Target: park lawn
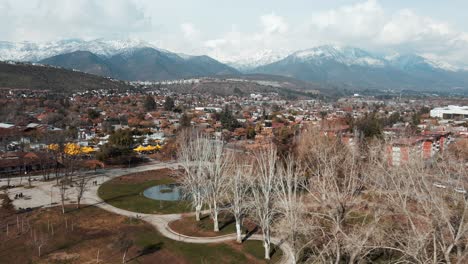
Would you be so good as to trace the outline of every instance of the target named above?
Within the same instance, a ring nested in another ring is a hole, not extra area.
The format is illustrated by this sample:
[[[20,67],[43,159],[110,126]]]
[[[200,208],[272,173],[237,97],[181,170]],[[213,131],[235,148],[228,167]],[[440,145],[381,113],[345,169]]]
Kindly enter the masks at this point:
[[[135,212],[141,213],[164,214],[168,214],[189,212],[191,208],[189,202],[185,201],[169,201],[155,200],[147,198],[143,195],[143,191],[149,188],[157,185],[175,183],[173,179],[169,178],[165,178],[143,181],[137,181],[133,182],[130,180],[120,181],[119,177],[101,185],[98,190],[98,196],[106,202],[115,207]]]
[[[236,233],[235,220],[231,214],[222,212],[218,216],[220,232],[213,232],[214,225],[212,220],[210,216],[206,215],[202,216],[200,221],[196,222],[195,216],[187,216],[175,221],[169,223],[170,228],[176,232],[184,235],[198,237],[213,237]],[[244,221],[244,225],[242,229],[244,235],[246,229],[253,230],[256,226],[255,224],[248,221]]]
[[[13,212],[3,219],[10,227],[10,232],[8,236],[3,233],[0,237],[0,263],[95,263],[99,252],[99,263],[121,263],[123,252],[123,248],[128,247],[126,263],[239,263],[266,263],[251,253],[258,245],[239,246],[231,242],[215,244],[192,244],[171,240],[164,237],[150,225],[141,220],[114,214],[93,206],[84,206],[80,209],[69,207],[66,214],[62,214],[59,207],[40,209],[27,213],[18,215]],[[38,253],[38,245],[42,245],[40,257]],[[20,223],[18,228],[17,224],[17,215]]]
[[[247,241],[240,245],[234,242],[207,244],[199,244],[187,243],[171,240],[160,235],[156,236],[148,232],[140,233],[136,241],[136,245],[145,248],[168,248],[172,253],[190,260],[190,263],[197,263],[201,264],[208,263],[268,263],[277,263],[281,258],[282,252],[279,250],[272,255],[272,259],[269,261],[264,261],[264,250],[261,241]]]
[[[272,244],[271,247],[272,251],[270,255],[270,260],[265,262],[264,257],[264,251],[263,242],[261,241],[248,240],[242,244],[242,251],[247,253],[250,255],[254,256],[256,259],[263,260],[264,263],[275,263],[279,262],[282,257],[283,253],[280,248],[275,245]]]

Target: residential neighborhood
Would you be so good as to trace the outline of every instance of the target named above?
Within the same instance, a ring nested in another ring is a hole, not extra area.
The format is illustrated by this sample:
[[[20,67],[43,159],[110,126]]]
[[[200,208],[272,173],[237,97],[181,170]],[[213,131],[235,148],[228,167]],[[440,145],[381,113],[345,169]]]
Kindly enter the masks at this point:
[[[382,0],[272,1],[57,0],[0,0],[0,189],[0,264],[397,264],[468,264],[468,26],[467,19],[468,1],[388,1]]]

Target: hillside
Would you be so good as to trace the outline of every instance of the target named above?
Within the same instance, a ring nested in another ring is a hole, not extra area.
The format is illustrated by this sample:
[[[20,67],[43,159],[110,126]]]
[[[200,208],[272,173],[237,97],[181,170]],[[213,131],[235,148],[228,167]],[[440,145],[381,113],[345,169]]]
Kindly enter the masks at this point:
[[[55,92],[63,92],[68,93],[72,92],[99,89],[108,89],[125,90],[130,89],[132,87],[120,81],[115,81],[98,76],[70,70],[46,66],[40,66],[28,64],[13,64],[4,62],[0,62],[0,87],[3,88],[26,89],[39,90],[49,90]]]
[[[315,48],[296,52],[279,61],[253,69],[251,72],[286,76],[316,83],[326,86],[336,86],[357,89],[391,89],[398,90],[407,89],[423,91],[435,91],[443,89],[448,92],[457,90],[468,91],[468,72],[452,68],[447,65],[437,63],[416,55],[399,55],[392,57],[382,57],[357,48],[347,47],[322,46]]]
[[[237,77],[235,78],[219,78],[207,79],[197,83],[176,84],[164,85],[162,88],[166,89],[178,94],[185,94],[189,93],[204,94],[220,96],[228,96],[233,95],[244,96],[248,96],[253,93],[276,93],[287,98],[314,98],[323,93],[310,87],[299,86],[293,83],[286,82],[282,82],[275,80],[271,80],[249,79],[241,77]],[[160,89],[161,85],[150,86],[145,87],[148,89]],[[278,77],[278,79],[283,79],[283,77]]]
[[[238,74],[238,71],[207,56],[194,56],[182,57],[174,53],[147,47],[124,51],[109,57],[104,56],[100,56],[88,51],[78,51],[57,55],[40,61],[40,63],[50,65],[79,70],[88,73],[124,80],[134,81],[137,80],[152,81],[184,78],[198,76],[212,76],[222,74]]]
[[[70,53],[58,55],[53,57],[42,60],[40,64],[52,65],[68,69],[76,69],[85,72],[103,76],[112,76],[111,66],[107,64],[107,62],[98,56],[88,51],[78,51]]]

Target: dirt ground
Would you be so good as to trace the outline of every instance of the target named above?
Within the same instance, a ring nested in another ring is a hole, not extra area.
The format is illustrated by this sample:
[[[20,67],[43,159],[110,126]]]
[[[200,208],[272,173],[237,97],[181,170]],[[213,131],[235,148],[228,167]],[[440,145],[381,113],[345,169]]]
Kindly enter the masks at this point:
[[[165,260],[169,263],[188,263],[187,261],[166,249],[144,244],[146,241],[140,241],[140,236],[149,232],[155,232],[153,228],[144,222],[130,219],[126,217],[112,214],[94,207],[88,207],[83,209],[70,212],[65,215],[61,214],[60,208],[41,209],[36,211],[18,214],[11,210],[7,211],[2,207],[2,223],[0,231],[0,263],[96,263],[99,254],[99,263],[120,263],[123,255],[124,249],[128,246],[127,260],[137,259],[139,263],[154,263]],[[39,257],[39,247],[41,252]],[[8,235],[6,235],[8,226]]]
[[[113,214],[96,207],[84,205],[80,210],[68,206],[66,214],[61,214],[61,207],[38,209],[33,211],[20,213],[8,205],[8,199],[5,199],[0,211],[1,222],[0,227],[0,263],[13,263],[17,264],[28,263],[97,263],[98,258],[100,263],[121,263],[124,251],[128,247],[127,258],[127,263],[181,263],[212,263],[216,259],[218,263],[264,263],[264,261],[246,252],[245,246],[240,246],[233,242],[206,245],[200,244],[190,244],[174,241],[161,236],[152,226],[140,220]]]
[[[139,183],[151,180],[156,180],[168,178],[176,178],[177,176],[177,171],[169,169],[160,169],[156,170],[153,170],[135,173],[134,173],[119,177],[113,180],[113,183],[120,183],[124,184],[129,183]]]

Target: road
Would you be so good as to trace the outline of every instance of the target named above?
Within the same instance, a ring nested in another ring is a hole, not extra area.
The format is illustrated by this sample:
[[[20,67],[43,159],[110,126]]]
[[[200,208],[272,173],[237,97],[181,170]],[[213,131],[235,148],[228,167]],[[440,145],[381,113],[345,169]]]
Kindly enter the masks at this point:
[[[183,235],[176,232],[169,227],[169,223],[182,218],[181,214],[170,214],[162,215],[137,213],[114,207],[106,203],[98,196],[97,191],[100,184],[117,177],[128,174],[133,173],[166,168],[176,169],[179,164],[172,162],[168,162],[164,163],[153,161],[146,165],[130,168],[123,168],[107,169],[100,173],[95,175],[89,175],[98,182],[98,186],[90,184],[83,196],[82,200],[82,204],[91,204],[110,212],[121,215],[131,217],[138,217],[152,225],[162,234],[168,238],[187,243],[198,243],[202,244],[209,243],[217,243],[227,241],[235,240],[235,233],[227,235],[215,237],[192,237]],[[55,181],[44,182],[40,181],[33,181],[34,188],[20,187],[9,189],[7,193],[16,208],[31,208],[55,206],[60,204],[60,196],[58,188],[54,187]],[[271,240],[274,244],[279,245],[283,253],[283,256],[279,263],[284,264],[292,263],[292,251],[289,245],[278,238],[273,237]],[[67,193],[68,197],[73,198],[77,196],[72,187]],[[262,235],[253,235],[248,239],[258,240],[262,240]],[[19,185],[20,179],[16,178],[11,180],[11,185]],[[15,199],[15,195],[22,193],[24,198]],[[6,181],[1,181],[0,186],[6,185]],[[75,200],[67,200],[67,204]],[[22,180],[27,185],[27,181]]]

